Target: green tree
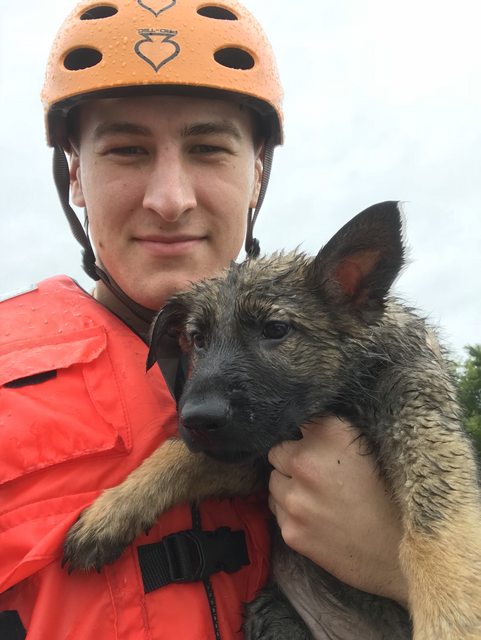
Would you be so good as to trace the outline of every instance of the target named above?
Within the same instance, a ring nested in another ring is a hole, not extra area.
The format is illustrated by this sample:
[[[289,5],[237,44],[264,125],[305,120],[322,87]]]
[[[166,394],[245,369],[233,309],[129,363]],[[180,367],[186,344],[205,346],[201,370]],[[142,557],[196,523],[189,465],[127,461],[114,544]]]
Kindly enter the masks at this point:
[[[457,378],[460,401],[465,414],[465,423],[467,428],[473,436],[478,450],[481,454],[481,344],[464,347],[469,357],[461,364],[457,367]]]

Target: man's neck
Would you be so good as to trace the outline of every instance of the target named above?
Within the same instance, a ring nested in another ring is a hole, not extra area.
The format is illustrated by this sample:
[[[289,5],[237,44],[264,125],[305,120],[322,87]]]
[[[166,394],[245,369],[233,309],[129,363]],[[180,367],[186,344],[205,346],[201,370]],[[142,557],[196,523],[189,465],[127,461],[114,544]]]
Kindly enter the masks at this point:
[[[93,293],[93,296],[97,301],[108,309],[119,318],[146,342],[148,342],[150,327],[156,313],[155,311],[151,311],[151,316],[148,312],[145,317],[141,317],[127,306],[128,305],[117,297],[114,292],[109,289],[104,282],[100,280],[97,283]]]

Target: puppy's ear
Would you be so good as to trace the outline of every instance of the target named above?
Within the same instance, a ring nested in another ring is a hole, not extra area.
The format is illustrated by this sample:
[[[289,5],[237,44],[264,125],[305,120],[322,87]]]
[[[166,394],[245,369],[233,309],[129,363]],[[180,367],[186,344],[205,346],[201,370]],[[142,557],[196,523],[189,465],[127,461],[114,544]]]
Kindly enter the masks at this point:
[[[320,251],[312,263],[308,272],[309,284],[319,289],[328,302],[339,305],[347,305],[368,319],[371,312],[378,312],[383,309],[385,297],[404,264],[403,221],[398,202],[389,201],[374,205],[360,213],[339,230],[334,236]]]
[[[159,312],[156,317],[151,328],[150,335],[150,347],[147,360],[147,369],[149,369],[157,362],[169,359],[177,359],[180,355],[179,337],[183,331],[188,313],[188,305],[187,301],[183,296],[179,295],[171,299]]]

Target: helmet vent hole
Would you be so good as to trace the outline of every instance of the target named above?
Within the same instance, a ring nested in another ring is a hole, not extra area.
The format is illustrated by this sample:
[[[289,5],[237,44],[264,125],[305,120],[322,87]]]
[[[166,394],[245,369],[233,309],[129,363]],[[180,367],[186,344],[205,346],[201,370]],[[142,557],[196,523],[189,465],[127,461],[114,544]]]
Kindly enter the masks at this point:
[[[99,50],[91,48],[79,48],[72,51],[65,57],[64,64],[65,68],[72,71],[76,71],[93,67],[100,63],[103,57]]]
[[[198,9],[197,12],[201,16],[218,20],[238,20],[238,17],[231,11],[227,9],[221,7],[215,6],[206,6]]]
[[[254,59],[250,53],[240,48],[230,48],[219,49],[214,55],[216,62],[225,67],[242,70],[248,70],[254,67]]]
[[[89,9],[83,13],[80,17],[81,20],[91,20],[102,19],[110,17],[118,13],[118,9],[112,6],[96,6]]]

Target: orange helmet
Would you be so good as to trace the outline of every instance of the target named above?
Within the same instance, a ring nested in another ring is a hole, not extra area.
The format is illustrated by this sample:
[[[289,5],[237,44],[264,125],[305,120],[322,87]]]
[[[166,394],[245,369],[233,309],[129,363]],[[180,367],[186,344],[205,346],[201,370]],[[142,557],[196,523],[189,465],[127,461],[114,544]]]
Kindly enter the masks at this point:
[[[259,114],[264,127],[265,137],[274,145],[282,142],[282,91],[271,47],[257,20],[236,0],[83,0],[74,10],[61,27],[53,46],[49,60],[42,95],[46,118],[47,138],[50,145],[67,146],[66,116],[72,107],[91,97],[108,97],[144,93],[200,93],[204,96],[220,96],[243,101]]]

